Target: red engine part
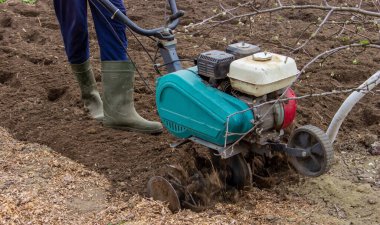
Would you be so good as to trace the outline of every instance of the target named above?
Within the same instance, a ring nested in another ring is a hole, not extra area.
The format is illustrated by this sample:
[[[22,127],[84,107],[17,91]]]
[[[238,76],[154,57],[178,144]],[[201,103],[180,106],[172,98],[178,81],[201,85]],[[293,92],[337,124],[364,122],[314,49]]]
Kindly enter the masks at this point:
[[[281,128],[285,128],[292,124],[296,116],[297,104],[296,100],[288,100],[288,101],[283,103],[284,117],[283,123]],[[287,99],[288,98],[292,98],[296,97],[296,96],[295,92],[291,89],[289,88],[285,95]]]

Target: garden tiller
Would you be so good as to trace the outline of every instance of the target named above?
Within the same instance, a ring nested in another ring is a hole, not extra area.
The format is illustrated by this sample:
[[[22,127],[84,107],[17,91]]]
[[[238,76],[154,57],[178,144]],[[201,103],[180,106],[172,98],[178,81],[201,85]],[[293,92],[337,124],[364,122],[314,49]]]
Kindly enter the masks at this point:
[[[159,49],[168,73],[156,80],[156,103],[159,116],[166,129],[180,140],[171,147],[177,147],[188,142],[194,142],[209,148],[226,166],[226,171],[221,175],[228,184],[239,189],[252,184],[252,159],[256,157],[269,156],[279,152],[285,154],[294,168],[301,174],[314,177],[322,175],[328,171],[333,161],[333,151],[332,142],[326,133],[319,128],[311,125],[302,126],[287,134],[286,130],[293,122],[296,116],[297,104],[294,91],[290,87],[296,79],[299,72],[294,59],[279,54],[268,52],[262,52],[258,46],[248,43],[241,42],[228,45],[225,50],[213,50],[205,52],[201,52],[194,62],[195,66],[188,68],[183,68],[176,51],[176,40],[172,31],[177,27],[180,18],[185,13],[177,9],[175,0],[168,0],[172,13],[165,26],[149,30],[141,28],[132,21],[107,0],[97,0],[113,14],[112,18],[123,22],[133,31],[141,35],[157,38]],[[169,202],[170,208],[175,211],[183,207],[181,200],[183,193],[178,189],[179,184],[158,176],[152,178],[148,183],[148,192],[155,199]],[[290,99],[286,101],[275,101],[281,98]]]

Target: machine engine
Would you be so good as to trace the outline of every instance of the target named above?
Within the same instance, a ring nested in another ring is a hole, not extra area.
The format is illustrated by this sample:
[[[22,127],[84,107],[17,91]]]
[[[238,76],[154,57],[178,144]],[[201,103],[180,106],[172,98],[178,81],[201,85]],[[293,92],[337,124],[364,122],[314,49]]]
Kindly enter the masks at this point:
[[[197,61],[197,66],[188,69],[175,72],[158,79],[156,97],[158,112],[166,128],[174,135],[180,138],[189,138],[194,137],[212,144],[220,146],[234,142],[244,133],[251,129],[255,121],[261,121],[258,128],[263,131],[284,129],[291,124],[295,117],[297,105],[295,99],[282,103],[278,103],[274,106],[270,104],[251,109],[256,105],[278,98],[283,92],[295,79],[298,72],[294,59],[274,53],[261,52],[259,47],[246,43],[237,43],[227,47],[227,52],[214,50],[200,54]],[[290,89],[286,92],[286,97],[295,97],[294,92]],[[225,138],[227,128],[229,133],[236,134]]]

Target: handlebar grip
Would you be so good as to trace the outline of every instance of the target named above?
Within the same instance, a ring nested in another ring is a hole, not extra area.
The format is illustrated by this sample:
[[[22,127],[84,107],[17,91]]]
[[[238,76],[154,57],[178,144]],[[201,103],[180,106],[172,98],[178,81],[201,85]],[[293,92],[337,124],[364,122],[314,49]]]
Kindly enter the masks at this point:
[[[177,19],[179,19],[179,18],[184,16],[185,15],[185,11],[181,10],[177,10],[179,11],[177,12],[169,17],[169,18],[168,22],[170,23]]]
[[[146,36],[156,36],[161,39],[167,39],[168,37],[162,35],[163,30],[165,30],[165,28],[168,28],[172,30],[176,28],[179,22],[178,19],[184,15],[184,11],[178,11],[176,4],[176,0],[168,0],[170,5],[171,10],[173,14],[169,19],[170,22],[166,25],[166,27],[162,27],[150,29],[145,29],[140,27],[132,21],[129,17],[124,14],[109,0],[92,0],[89,2],[96,1],[98,2],[102,5],[110,12],[112,16],[111,19],[115,19],[125,24],[133,31],[139,34]]]

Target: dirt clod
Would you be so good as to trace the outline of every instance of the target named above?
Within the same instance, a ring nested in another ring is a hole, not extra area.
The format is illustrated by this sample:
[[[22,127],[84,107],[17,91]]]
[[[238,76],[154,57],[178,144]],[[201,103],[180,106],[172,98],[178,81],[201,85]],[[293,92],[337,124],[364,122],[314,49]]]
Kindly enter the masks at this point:
[[[48,90],[48,100],[51,101],[55,101],[62,97],[65,93],[67,89],[67,87],[62,87],[64,88],[53,88]]]
[[[12,26],[12,21],[13,21],[11,17],[5,17],[6,18],[2,18],[0,21],[0,26],[5,27],[3,28],[8,28]]]
[[[373,199],[369,199],[368,202],[368,203],[372,205],[377,204],[377,201]]]
[[[378,141],[374,142],[371,146],[370,154],[371,153],[373,155],[380,155],[380,142]]]
[[[12,72],[4,71],[0,71],[0,83],[3,84],[7,83],[9,81],[13,78],[14,74]]]

